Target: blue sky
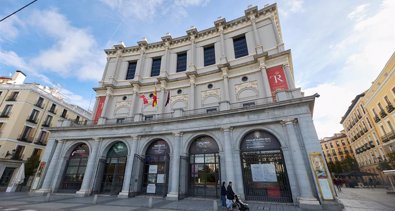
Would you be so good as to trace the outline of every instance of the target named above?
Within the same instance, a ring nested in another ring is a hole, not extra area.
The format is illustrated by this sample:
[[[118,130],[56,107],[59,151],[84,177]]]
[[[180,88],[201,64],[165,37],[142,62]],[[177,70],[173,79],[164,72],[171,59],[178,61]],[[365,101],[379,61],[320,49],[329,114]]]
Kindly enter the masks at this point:
[[[200,30],[212,27],[215,20],[220,16],[230,20],[242,16],[248,5],[256,5],[260,9],[266,4],[277,3],[285,48],[292,50],[296,84],[308,95],[318,93],[322,96],[316,100],[314,119],[319,137],[329,136],[343,129],[339,122],[355,95],[367,89],[380,72],[395,49],[395,1],[387,0],[377,1],[359,0],[348,1],[336,0],[328,1],[306,0],[261,1],[247,0],[87,0],[40,0],[15,15],[0,23],[0,75],[7,76],[19,68],[28,75],[27,82],[35,82],[46,85],[55,86],[62,90],[67,101],[92,110],[95,94],[92,88],[98,86],[106,61],[103,49],[122,41],[128,46],[133,46],[145,36],[149,42],[155,42],[168,32],[174,37],[186,35],[186,30],[193,26]],[[0,19],[30,2],[32,0],[0,0]]]

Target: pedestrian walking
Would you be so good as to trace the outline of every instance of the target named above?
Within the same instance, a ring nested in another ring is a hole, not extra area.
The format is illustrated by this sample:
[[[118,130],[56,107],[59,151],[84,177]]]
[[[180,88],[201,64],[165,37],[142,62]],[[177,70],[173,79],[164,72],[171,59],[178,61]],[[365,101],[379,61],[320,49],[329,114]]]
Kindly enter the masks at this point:
[[[233,202],[235,193],[234,192],[232,188],[232,182],[230,181],[227,187],[227,195],[226,204],[227,210],[233,210]]]
[[[342,192],[341,188],[342,184],[342,182],[340,178],[335,178],[335,184],[339,192]]]
[[[374,186],[374,182],[372,178],[370,177],[368,180],[368,186],[369,188],[373,188]]]
[[[226,184],[224,180],[221,187],[221,197],[222,207],[226,207],[226,199],[227,191],[225,185]]]

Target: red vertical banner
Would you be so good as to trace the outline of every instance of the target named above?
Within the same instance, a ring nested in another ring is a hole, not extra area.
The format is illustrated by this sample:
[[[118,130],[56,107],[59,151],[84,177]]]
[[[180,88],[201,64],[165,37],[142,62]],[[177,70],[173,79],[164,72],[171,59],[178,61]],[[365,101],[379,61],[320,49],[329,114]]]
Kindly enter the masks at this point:
[[[275,92],[281,90],[288,90],[288,85],[283,67],[281,64],[280,66],[278,66],[272,67],[267,69],[267,74],[271,91],[273,99],[275,99]]]
[[[106,96],[100,96],[99,99],[98,104],[95,115],[94,120],[94,124],[98,124],[97,123],[100,117],[104,106],[104,101],[105,103]]]

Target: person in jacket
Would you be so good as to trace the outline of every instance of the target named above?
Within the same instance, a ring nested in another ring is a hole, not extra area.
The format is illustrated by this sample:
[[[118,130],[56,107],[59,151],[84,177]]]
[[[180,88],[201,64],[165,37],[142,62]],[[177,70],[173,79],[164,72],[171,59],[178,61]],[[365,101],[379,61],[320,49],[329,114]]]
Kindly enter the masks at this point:
[[[234,192],[232,188],[232,182],[230,181],[227,187],[227,193],[226,208],[227,206],[228,210],[232,210],[232,207],[235,193]]]
[[[226,199],[227,191],[225,185],[226,184],[224,180],[221,187],[221,197],[222,207],[226,207]]]

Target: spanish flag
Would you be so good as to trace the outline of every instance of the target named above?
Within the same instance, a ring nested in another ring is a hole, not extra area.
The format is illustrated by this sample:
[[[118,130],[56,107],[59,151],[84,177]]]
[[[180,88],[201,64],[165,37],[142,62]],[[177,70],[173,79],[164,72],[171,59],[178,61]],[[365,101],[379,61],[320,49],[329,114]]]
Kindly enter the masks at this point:
[[[156,85],[154,88],[153,96],[152,107],[158,106],[157,105],[157,98]]]

